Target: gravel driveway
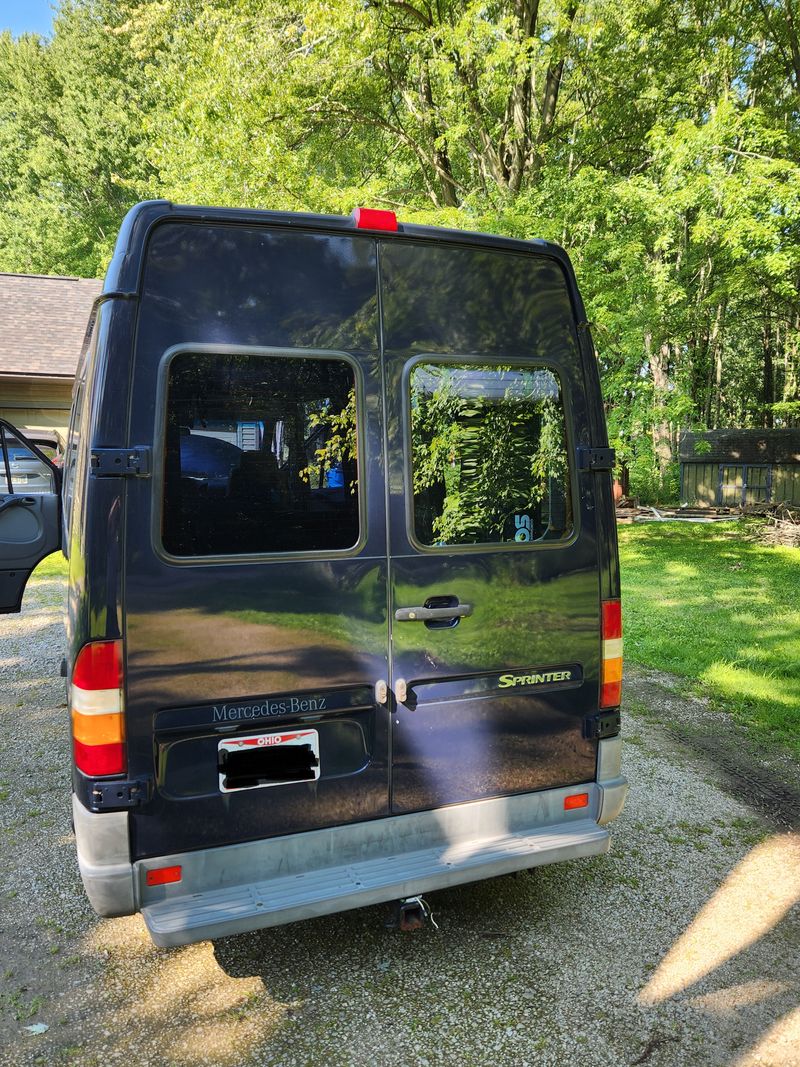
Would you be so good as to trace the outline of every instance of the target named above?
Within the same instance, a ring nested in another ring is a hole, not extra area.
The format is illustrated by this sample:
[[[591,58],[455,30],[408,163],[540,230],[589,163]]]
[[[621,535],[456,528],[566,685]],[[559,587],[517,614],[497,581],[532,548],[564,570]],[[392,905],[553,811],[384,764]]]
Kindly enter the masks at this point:
[[[0,1063],[183,1065],[477,1065],[711,1065],[795,1067],[800,1063],[800,916],[796,905],[800,894],[800,789],[792,761],[754,745],[702,702],[677,696],[670,679],[640,672],[627,680],[626,768],[632,787],[626,811],[614,826],[612,853],[429,895],[439,928],[406,935],[383,929],[384,909],[375,907],[257,933],[173,950],[155,949],[138,917],[102,921],[91,912],[82,892],[70,832],[66,709],[58,665],[62,656],[61,579],[41,577],[31,584],[22,616],[0,616],[0,990]]]

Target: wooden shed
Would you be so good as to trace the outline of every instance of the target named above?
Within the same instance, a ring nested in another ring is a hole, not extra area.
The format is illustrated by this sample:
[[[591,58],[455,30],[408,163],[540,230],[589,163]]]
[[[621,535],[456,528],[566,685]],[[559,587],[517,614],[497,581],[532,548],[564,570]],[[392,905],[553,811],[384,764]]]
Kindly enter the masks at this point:
[[[681,435],[679,446],[681,481],[681,502],[693,506],[735,506],[765,502],[783,502],[800,506],[800,428],[787,429],[721,429],[698,433],[686,431]]]

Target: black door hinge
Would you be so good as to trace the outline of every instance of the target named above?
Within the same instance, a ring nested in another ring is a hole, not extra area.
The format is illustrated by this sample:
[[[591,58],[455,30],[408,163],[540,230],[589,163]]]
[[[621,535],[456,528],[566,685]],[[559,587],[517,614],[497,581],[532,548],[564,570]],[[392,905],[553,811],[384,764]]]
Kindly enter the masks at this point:
[[[582,471],[612,471],[615,464],[615,450],[609,447],[603,448],[593,448],[586,446],[579,446],[577,450],[578,460],[578,469]]]
[[[149,477],[151,472],[151,448],[138,446],[126,449],[108,448],[95,448],[91,450],[91,474],[96,477]]]
[[[92,786],[90,797],[91,806],[93,811],[101,811],[117,809],[127,809],[135,807],[143,803],[149,798],[150,788],[149,780],[126,781],[102,780],[95,780]]]
[[[588,739],[603,739],[617,736],[621,729],[621,716],[619,710],[612,710],[585,717],[583,725],[583,736]]]

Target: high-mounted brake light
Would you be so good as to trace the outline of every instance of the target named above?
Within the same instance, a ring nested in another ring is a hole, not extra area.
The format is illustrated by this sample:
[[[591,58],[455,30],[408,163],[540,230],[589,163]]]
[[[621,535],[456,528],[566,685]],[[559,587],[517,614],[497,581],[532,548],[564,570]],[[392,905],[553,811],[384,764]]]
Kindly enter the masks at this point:
[[[356,207],[353,212],[353,216],[356,227],[371,230],[398,231],[397,217],[393,211]]]
[[[621,604],[619,599],[604,601],[602,605],[602,671],[599,706],[602,708],[617,707],[621,702],[623,655]]]
[[[126,770],[126,759],[124,743],[124,721],[122,705],[122,640],[90,642],[80,650],[73,669],[70,696],[74,758],[77,769],[89,776],[106,776],[124,774]]]

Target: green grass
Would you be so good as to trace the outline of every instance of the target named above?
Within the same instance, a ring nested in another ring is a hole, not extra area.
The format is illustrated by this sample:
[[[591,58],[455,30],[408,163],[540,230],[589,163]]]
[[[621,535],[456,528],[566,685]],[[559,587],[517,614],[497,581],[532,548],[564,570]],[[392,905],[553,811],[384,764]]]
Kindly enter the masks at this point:
[[[57,576],[66,578],[68,574],[68,562],[60,551],[58,551],[46,557],[35,569],[32,576],[36,578]]]
[[[689,679],[693,689],[713,698],[743,722],[770,732],[800,755],[800,549],[764,546],[745,539],[741,524],[650,523],[619,529],[626,660]]]

